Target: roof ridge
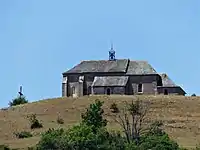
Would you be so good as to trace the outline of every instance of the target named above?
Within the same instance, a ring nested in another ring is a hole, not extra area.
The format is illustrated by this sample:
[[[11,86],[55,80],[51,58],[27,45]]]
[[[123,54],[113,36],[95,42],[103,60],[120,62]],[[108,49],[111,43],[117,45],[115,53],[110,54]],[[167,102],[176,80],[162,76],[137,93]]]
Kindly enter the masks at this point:
[[[157,74],[163,75],[164,74],[168,74],[165,72],[161,72]]]
[[[98,60],[82,60],[82,62],[85,61],[83,62],[92,61],[111,61],[107,59],[100,59]],[[127,59],[115,59],[118,60],[129,60]]]
[[[84,60],[79,63],[69,70],[65,72],[66,74],[69,73],[78,73],[95,72],[121,72],[129,74],[152,74],[157,73],[153,67],[148,63],[148,61],[143,60],[139,60],[121,59],[117,59],[113,61],[111,60]]]
[[[131,60],[129,61],[136,62],[147,62],[149,61],[143,60]]]

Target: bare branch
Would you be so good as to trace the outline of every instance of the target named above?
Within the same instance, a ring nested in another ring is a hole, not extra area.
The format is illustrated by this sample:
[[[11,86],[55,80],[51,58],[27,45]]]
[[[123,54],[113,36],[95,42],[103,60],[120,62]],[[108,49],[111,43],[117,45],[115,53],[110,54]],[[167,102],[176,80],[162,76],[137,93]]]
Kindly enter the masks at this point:
[[[119,114],[117,118],[115,118],[116,122],[122,127],[126,136],[128,142],[135,140],[138,141],[141,135],[142,135],[149,130],[146,128],[144,128],[144,123],[145,117],[148,112],[149,108],[149,104],[147,102],[146,104],[138,99],[135,102],[132,100],[131,104],[126,101],[125,102],[125,106],[121,115]]]

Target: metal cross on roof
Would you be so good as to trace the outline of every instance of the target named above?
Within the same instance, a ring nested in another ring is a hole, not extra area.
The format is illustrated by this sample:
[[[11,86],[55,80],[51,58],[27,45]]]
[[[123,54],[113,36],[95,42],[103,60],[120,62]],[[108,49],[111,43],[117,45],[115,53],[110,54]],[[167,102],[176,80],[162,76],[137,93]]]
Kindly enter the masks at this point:
[[[22,90],[22,86],[20,86],[20,91],[18,92],[21,98],[22,95],[23,96]]]

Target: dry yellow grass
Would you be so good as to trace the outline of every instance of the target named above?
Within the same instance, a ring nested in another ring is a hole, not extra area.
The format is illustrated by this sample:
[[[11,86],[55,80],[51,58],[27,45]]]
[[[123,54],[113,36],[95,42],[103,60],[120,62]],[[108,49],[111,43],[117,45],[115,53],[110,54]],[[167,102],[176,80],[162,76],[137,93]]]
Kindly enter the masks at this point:
[[[49,128],[58,128],[60,127],[67,128],[79,122],[81,118],[80,116],[81,112],[84,112],[91,102],[92,103],[97,98],[104,101],[105,117],[109,120],[108,129],[120,129],[118,124],[114,122],[111,116],[112,114],[109,108],[112,103],[115,102],[117,103],[119,107],[122,107],[124,101],[130,101],[136,98],[136,96],[115,96],[88,96],[72,99],[74,98],[59,98],[44,100],[36,102],[14,107],[7,110],[0,110],[0,144],[7,144],[13,148],[24,148],[35,145],[39,141],[40,137],[40,133],[43,132]],[[164,127],[168,134],[182,146],[187,148],[191,148],[196,146],[200,141],[200,97],[167,96],[137,96],[142,100],[151,100],[151,108],[148,117],[154,120],[164,120]],[[33,114],[34,112],[37,116],[37,117],[43,124],[44,128],[32,130],[30,128],[29,122],[26,117],[29,114]],[[17,139],[13,134],[14,132],[19,131],[25,131],[29,131],[33,133],[34,137],[25,139]],[[62,117],[65,123],[61,125],[56,122],[58,115]]]

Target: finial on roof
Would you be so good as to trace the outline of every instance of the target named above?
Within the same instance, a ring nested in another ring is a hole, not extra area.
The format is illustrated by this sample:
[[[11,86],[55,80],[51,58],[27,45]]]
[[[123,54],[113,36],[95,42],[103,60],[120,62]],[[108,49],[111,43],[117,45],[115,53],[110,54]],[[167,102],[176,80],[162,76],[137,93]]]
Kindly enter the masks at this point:
[[[111,41],[111,48],[109,52],[109,60],[115,60],[115,52],[113,48],[113,43]]]

